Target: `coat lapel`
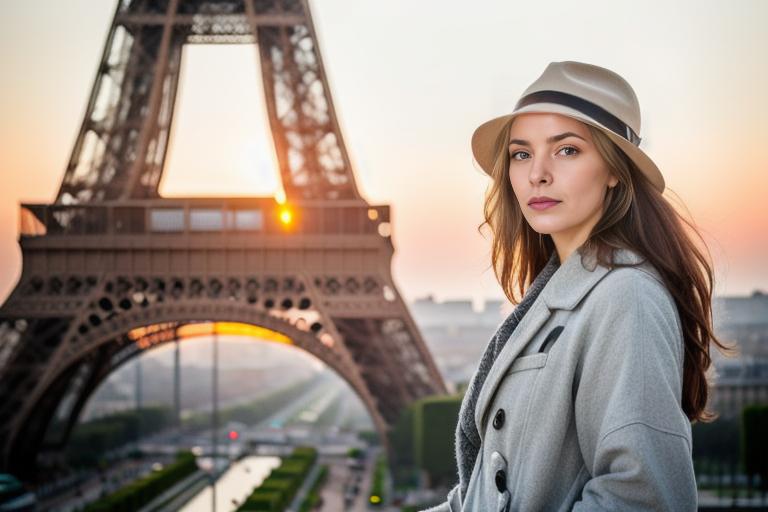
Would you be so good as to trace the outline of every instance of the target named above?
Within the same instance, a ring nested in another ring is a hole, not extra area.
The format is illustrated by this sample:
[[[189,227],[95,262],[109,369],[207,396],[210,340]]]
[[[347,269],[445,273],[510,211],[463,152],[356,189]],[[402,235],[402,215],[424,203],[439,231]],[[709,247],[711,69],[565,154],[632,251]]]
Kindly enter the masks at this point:
[[[582,254],[580,247],[570,255],[557,269],[522,319],[505,344],[492,366],[482,386],[475,410],[475,423],[482,439],[483,435],[482,422],[485,412],[498,385],[510,365],[524,348],[529,340],[534,336],[550,317],[555,309],[573,310],[581,300],[611,269],[598,264],[594,256]],[[627,249],[619,249],[614,254],[614,261],[636,263],[642,259],[638,254]]]

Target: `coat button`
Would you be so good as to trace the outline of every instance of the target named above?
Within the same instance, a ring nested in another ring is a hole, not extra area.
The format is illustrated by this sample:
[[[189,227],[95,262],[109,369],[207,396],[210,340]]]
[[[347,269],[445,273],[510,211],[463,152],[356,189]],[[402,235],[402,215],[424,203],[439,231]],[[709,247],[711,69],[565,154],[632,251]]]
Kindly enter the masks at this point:
[[[505,413],[503,409],[499,408],[496,413],[493,420],[493,427],[497,430],[501,429],[504,423],[505,417]]]
[[[497,470],[495,477],[495,482],[498,490],[501,494],[507,489],[506,484],[506,474],[504,470]]]

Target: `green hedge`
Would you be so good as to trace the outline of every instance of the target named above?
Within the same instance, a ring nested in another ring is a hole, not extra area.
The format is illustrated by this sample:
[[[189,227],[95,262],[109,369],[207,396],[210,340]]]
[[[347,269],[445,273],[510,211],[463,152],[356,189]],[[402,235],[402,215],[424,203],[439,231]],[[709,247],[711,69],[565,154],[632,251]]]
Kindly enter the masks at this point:
[[[326,481],[329,473],[329,469],[327,465],[323,465],[321,468],[317,478],[314,483],[311,489],[300,506],[299,512],[308,512],[315,508],[319,504],[321,500],[319,491]]]
[[[387,468],[387,460],[385,455],[382,454],[378,456],[375,466],[370,495],[369,496],[369,504],[375,507],[382,506],[385,498],[384,487],[385,475]]]
[[[190,452],[182,452],[177,455],[176,461],[163,469],[152,473],[135,481],[112,494],[98,500],[85,507],[84,512],[124,512],[135,511],[148,503],[181,480],[198,470],[194,454]]]
[[[415,452],[414,457],[416,465],[428,474],[432,486],[442,483],[449,484],[455,480],[456,472],[455,449],[455,434],[462,397],[457,395],[435,396],[422,399],[417,402],[414,412],[414,444]]]
[[[66,457],[71,466],[84,468],[96,466],[106,452],[114,449],[136,440],[140,434],[147,435],[158,431],[171,425],[173,421],[173,411],[167,407],[146,407],[139,410],[121,412],[78,424],[75,428],[65,450]]]
[[[390,463],[394,487],[402,489],[409,488],[416,488],[419,484],[417,467],[414,458],[415,449],[414,444],[414,413],[415,403],[402,410],[398,419],[387,435],[390,445]]]
[[[283,458],[279,467],[273,469],[265,480],[257,487],[251,493],[237,511],[254,511],[275,512],[282,511],[288,506],[306,477],[317,457],[317,449],[310,447],[296,447],[289,457]]]
[[[752,405],[744,408],[742,412],[741,447],[741,453],[745,472],[749,475],[760,474],[764,489],[768,487],[768,405]]]
[[[303,460],[299,460],[285,459],[281,465],[272,471],[272,475],[281,478],[300,478],[305,475],[311,466],[311,463]]]
[[[455,432],[463,395],[437,395],[423,398],[413,402],[402,411],[394,426],[388,433],[391,450],[390,454],[392,458],[390,462],[394,487],[400,490],[419,486],[419,472],[425,472],[431,486],[454,483],[456,476],[456,465],[454,452]]]
[[[279,494],[280,498],[280,507],[281,509],[286,507],[296,492],[301,483],[302,482],[295,478],[287,478],[276,476],[273,474],[266,478],[259,487],[257,493]]]
[[[255,490],[237,510],[240,511],[261,511],[270,512],[282,510],[285,508],[285,498],[281,493],[258,490]]]
[[[280,492],[284,494],[292,495],[298,487],[297,483],[293,480],[286,479],[270,476],[262,482],[262,483],[259,487],[260,490],[266,490],[272,492]]]
[[[738,416],[732,417],[719,417],[715,421],[706,423],[698,422],[692,424],[693,459],[700,462],[735,462],[739,455],[741,422]]]
[[[302,459],[309,460],[311,464],[316,460],[317,456],[317,450],[312,447],[299,446],[295,448],[290,456],[291,459]]]

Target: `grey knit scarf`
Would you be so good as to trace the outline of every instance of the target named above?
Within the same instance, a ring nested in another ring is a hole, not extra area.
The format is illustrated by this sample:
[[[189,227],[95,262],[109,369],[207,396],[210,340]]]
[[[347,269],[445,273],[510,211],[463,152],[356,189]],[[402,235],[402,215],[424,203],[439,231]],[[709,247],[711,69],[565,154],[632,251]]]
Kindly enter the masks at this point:
[[[480,448],[481,440],[474,419],[474,413],[479,394],[485,380],[495,360],[514,330],[546,284],[560,265],[557,253],[554,250],[548,261],[526,291],[523,298],[513,311],[499,326],[489,342],[481,358],[479,365],[468,386],[460,409],[455,441],[456,457],[459,474],[461,497],[466,496],[469,480]]]

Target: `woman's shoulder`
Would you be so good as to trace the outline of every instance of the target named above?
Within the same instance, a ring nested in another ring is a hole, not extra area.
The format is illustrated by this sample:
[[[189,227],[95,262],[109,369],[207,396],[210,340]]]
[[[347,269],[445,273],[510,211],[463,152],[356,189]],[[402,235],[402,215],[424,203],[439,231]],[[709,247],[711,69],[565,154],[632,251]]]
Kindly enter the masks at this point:
[[[621,248],[615,251],[613,257],[613,264],[596,288],[603,294],[610,295],[625,295],[633,293],[640,293],[644,296],[654,296],[671,298],[671,295],[660,272],[650,261],[647,257],[634,250]]]
[[[589,311],[585,312],[596,322],[601,323],[605,320],[615,328],[634,335],[641,336],[648,330],[657,327],[663,331],[668,339],[679,341],[682,337],[681,323],[679,313],[674,297],[666,285],[659,271],[645,258],[633,251],[623,250],[614,257],[614,261],[633,264],[629,266],[616,266],[607,272],[591,292]]]
[[[595,309],[603,313],[647,315],[663,315],[674,318],[678,314],[674,298],[657,268],[645,257],[633,250],[627,249],[620,249],[615,252],[613,262],[619,264],[612,267],[603,277],[591,291],[589,301]]]

